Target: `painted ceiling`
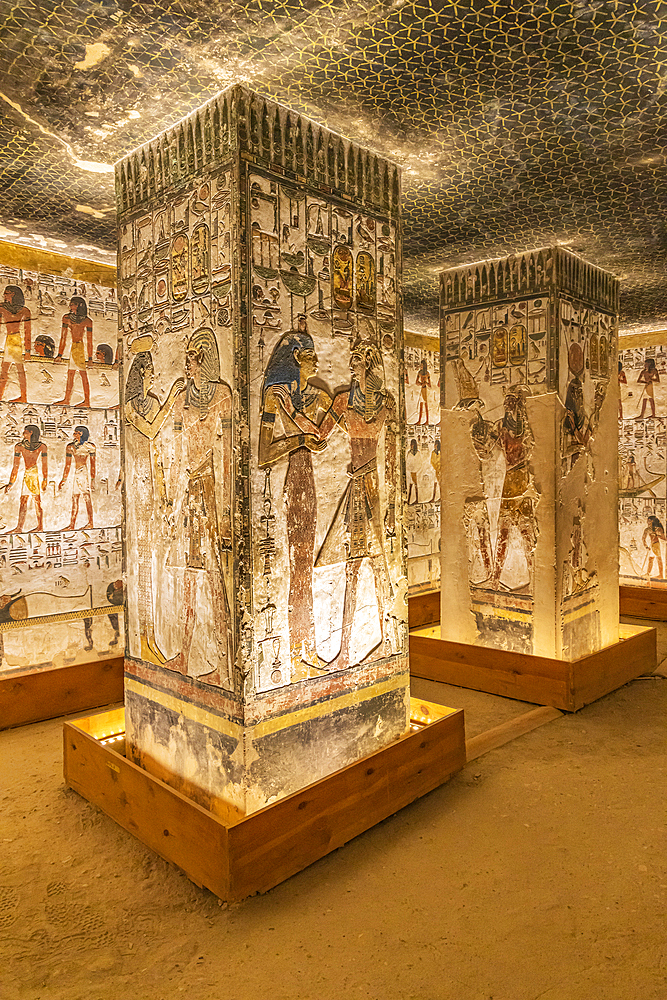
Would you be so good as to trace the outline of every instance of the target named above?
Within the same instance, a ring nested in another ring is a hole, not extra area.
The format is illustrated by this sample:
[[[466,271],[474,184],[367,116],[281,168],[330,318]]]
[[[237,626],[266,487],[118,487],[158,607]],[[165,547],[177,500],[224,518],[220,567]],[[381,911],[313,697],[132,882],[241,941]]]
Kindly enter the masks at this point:
[[[2,0],[0,7],[0,238],[109,262],[114,262],[113,161],[170,125],[232,82],[240,81],[401,163],[404,172],[404,282],[407,320],[416,331],[432,329],[437,311],[437,275],[442,268],[558,242],[622,278],[622,328],[664,327],[667,317],[667,1],[497,3],[492,0],[394,0],[390,2],[343,0],[120,0]]]

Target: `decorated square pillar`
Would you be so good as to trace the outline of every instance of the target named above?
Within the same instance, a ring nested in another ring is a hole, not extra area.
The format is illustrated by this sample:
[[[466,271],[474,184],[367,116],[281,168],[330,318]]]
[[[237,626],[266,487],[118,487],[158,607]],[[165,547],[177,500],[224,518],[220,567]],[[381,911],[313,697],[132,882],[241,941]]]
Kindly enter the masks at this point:
[[[381,747],[407,731],[409,699],[402,492],[405,436],[400,278],[399,177],[397,167],[302,117],[237,85],[117,164],[119,291],[123,334],[127,607],[126,694],[127,741],[131,758],[220,814],[248,813]]]
[[[618,279],[559,247],[550,247],[442,272],[440,289],[442,397],[442,639],[571,660],[618,641],[617,417],[618,413],[617,345]]]

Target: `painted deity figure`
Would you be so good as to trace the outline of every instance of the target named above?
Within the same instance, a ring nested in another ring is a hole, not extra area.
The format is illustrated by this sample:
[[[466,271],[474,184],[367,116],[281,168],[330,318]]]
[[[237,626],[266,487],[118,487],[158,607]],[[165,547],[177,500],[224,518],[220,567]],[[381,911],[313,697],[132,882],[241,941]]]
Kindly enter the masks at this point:
[[[25,425],[21,443],[16,444],[14,451],[14,459],[9,482],[1,488],[6,494],[15,483],[18,475],[21,459],[24,463],[24,469],[17,525],[10,533],[19,533],[23,530],[27,513],[29,498],[33,500],[37,520],[36,531],[43,531],[43,512],[40,493],[46,490],[48,475],[48,457],[46,445],[40,441],[40,429],[35,425]],[[41,458],[41,484],[38,465]]]
[[[504,414],[496,423],[483,420],[479,412],[472,426],[472,442],[479,457],[486,460],[499,450],[505,459],[505,472],[499,510],[495,554],[491,557],[487,515],[485,528],[478,524],[482,559],[485,569],[490,572],[488,583],[494,591],[504,586],[499,582],[505,566],[512,527],[516,528],[520,536],[531,583],[533,572],[533,551],[536,539],[534,504],[536,497],[530,473],[530,462],[534,441],[527,415],[525,400],[530,391],[526,387],[517,385],[506,391],[504,398]]]
[[[74,465],[74,483],[70,523],[65,530],[74,530],[78,514],[80,499],[83,496],[88,518],[84,530],[94,526],[92,493],[95,489],[96,467],[96,446],[90,439],[90,433],[88,428],[84,426],[78,426],[74,428],[73,441],[67,445],[65,463],[62,477],[58,487],[59,491],[63,489],[67,480],[73,461]]]
[[[12,364],[16,367],[20,394],[13,402],[23,403],[27,402],[27,386],[24,359],[31,353],[31,312],[26,306],[22,289],[18,286],[9,285],[5,288],[3,301],[0,305],[0,323],[5,331],[5,339],[2,364],[0,368],[0,400],[2,400]]]
[[[187,458],[187,481],[182,510],[185,533],[186,558],[182,612],[182,644],[180,654],[165,665],[219,687],[231,681],[233,660],[233,624],[223,562],[223,551],[232,549],[231,489],[232,477],[232,426],[233,398],[231,388],[221,380],[219,350],[213,330],[202,328],[193,333],[186,346],[185,361],[186,382],[184,395],[178,401],[176,414],[183,417],[179,448],[185,447]],[[197,610],[208,601],[203,595],[207,589],[211,618],[205,623]],[[193,640],[199,644],[202,655],[191,657]]]
[[[288,461],[284,484],[284,496],[290,570],[288,616],[292,680],[300,680],[325,666],[318,658],[316,650],[312,586],[317,504],[311,452],[323,450],[324,445],[316,436],[318,420],[328,409],[332,399],[324,389],[311,385],[309,381],[318,370],[318,359],[312,338],[307,330],[306,317],[300,314],[297,329],[284,334],[276,344],[265,370],[259,448],[259,467],[269,469],[286,456]],[[281,419],[284,435],[276,434],[276,417]]]
[[[135,499],[130,511],[131,532],[136,542],[136,554],[138,569],[138,621],[142,660],[158,665],[164,664],[166,660],[156,641],[154,627],[154,604],[152,563],[153,553],[152,522],[159,498],[155,495],[159,485],[154,474],[153,442],[171,411],[177,397],[185,388],[185,378],[175,380],[164,403],[151,391],[154,381],[154,365],[151,352],[152,340],[151,336],[141,336],[129,347],[134,356],[129,370],[124,392],[124,410],[127,427],[126,438],[126,449],[131,458],[127,492]]]
[[[642,419],[644,415],[648,403],[650,407],[649,417],[655,417],[656,413],[654,395],[654,384],[661,382],[654,358],[646,358],[643,369],[641,370],[637,379],[637,383],[644,386],[642,394],[642,406],[641,413],[636,416],[635,419]]]
[[[315,563],[316,567],[342,562],[337,542],[341,529],[346,542],[346,578],[340,651],[328,665],[330,672],[350,666],[350,646],[357,602],[359,576],[364,558],[369,558],[374,578],[381,637],[379,643],[365,655],[367,660],[379,649],[381,655],[390,655],[395,651],[396,635],[391,635],[388,627],[393,620],[388,609],[393,595],[385,548],[385,533],[389,538],[395,536],[396,455],[398,420],[396,401],[386,387],[383,359],[379,350],[371,341],[362,341],[353,350],[350,358],[351,386],[336,394],[317,431],[319,438],[324,442],[338,425],[349,437],[351,457],[348,473],[350,481],[342,496]],[[378,447],[383,429],[385,433],[385,472],[386,507],[383,512],[378,473]]]
[[[78,370],[80,376],[84,397],[82,406],[90,407],[90,388],[86,368],[86,361],[93,361],[93,326],[92,321],[88,315],[86,302],[81,296],[74,296],[69,302],[69,312],[63,315],[62,322],[62,328],[57,358],[62,359],[66,347],[68,335],[71,339],[71,345],[68,374],[64,398],[53,405],[69,405],[73,391],[75,375]]]

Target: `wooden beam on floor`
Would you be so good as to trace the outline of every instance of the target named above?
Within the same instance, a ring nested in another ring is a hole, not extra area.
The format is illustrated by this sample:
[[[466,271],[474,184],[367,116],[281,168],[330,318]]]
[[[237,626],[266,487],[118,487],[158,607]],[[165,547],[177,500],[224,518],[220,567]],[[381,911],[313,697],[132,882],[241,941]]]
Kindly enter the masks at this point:
[[[550,706],[535,709],[523,714],[466,741],[466,760],[469,762],[488,752],[501,746],[547,723],[561,717],[564,713]]]

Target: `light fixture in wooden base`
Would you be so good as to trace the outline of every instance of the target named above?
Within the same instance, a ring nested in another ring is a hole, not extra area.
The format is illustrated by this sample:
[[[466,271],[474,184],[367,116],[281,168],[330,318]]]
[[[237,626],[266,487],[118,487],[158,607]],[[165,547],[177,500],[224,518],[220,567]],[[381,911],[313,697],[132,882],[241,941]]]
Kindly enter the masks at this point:
[[[410,636],[410,675],[572,712],[620,687],[637,676],[654,671],[657,665],[656,632],[653,628],[625,625],[619,627],[619,642],[576,660],[569,661],[442,640],[439,625],[414,630]]]
[[[0,677],[0,729],[8,728],[53,718],[79,711],[91,710],[123,700],[123,683],[124,657],[117,656],[84,663],[78,663],[63,667],[17,672]]]
[[[656,621],[667,621],[667,589],[662,589],[646,587],[619,586],[619,609],[622,616],[650,619]]]
[[[64,724],[64,774],[66,784],[98,807],[154,851],[183,870],[192,881],[228,901],[238,901],[253,893],[266,891],[440,785],[462,767],[466,761],[464,712],[411,698],[411,732],[382,749],[258,811],[227,823],[124,757],[124,709],[107,712]]]

